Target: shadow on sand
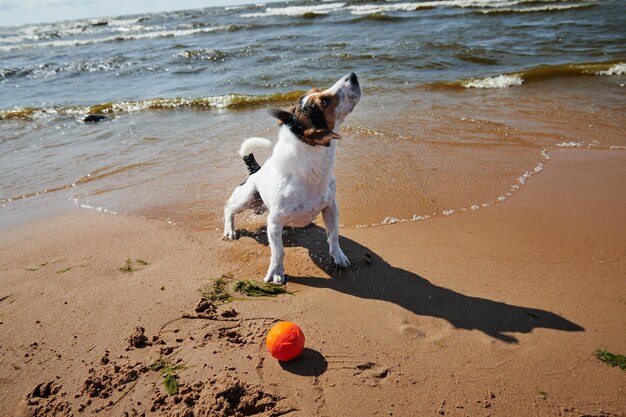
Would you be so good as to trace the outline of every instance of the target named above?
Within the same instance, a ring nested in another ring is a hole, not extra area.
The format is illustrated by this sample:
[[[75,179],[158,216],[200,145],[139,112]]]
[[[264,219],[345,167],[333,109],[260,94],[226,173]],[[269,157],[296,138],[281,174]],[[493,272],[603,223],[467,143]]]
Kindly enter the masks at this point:
[[[279,361],[280,366],[285,370],[291,373],[302,376],[319,376],[327,370],[328,364],[326,360],[322,354],[316,350],[305,348],[301,355],[292,361],[286,362]]]
[[[315,264],[330,275],[333,279],[318,277],[296,277],[286,276],[288,281],[312,287],[325,288],[362,298],[386,301],[397,305],[417,315],[430,316],[444,319],[457,328],[471,330],[475,329],[499,340],[509,343],[518,343],[517,339],[508,333],[528,333],[537,328],[543,328],[574,332],[584,331],[584,328],[558,315],[545,310],[508,304],[483,298],[469,296],[433,284],[426,279],[414,273],[390,265],[370,250],[354,241],[340,236],[340,244],[353,265],[347,270],[337,270],[329,259],[325,230],[317,225],[311,225],[305,228],[287,229],[283,238],[285,247],[304,247]],[[253,232],[242,230],[237,232],[243,237],[250,237],[264,245],[268,244],[265,229],[261,228]],[[367,252],[371,258],[371,263],[365,260]]]

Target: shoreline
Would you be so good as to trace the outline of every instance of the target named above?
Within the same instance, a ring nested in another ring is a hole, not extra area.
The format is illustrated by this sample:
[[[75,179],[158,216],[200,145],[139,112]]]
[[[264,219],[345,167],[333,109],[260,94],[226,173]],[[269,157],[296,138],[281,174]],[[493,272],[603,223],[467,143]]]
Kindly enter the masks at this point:
[[[342,226],[353,227],[427,216],[456,213],[508,198],[534,174],[549,164],[549,154],[572,146],[580,151],[604,149],[620,152],[625,148],[623,130],[624,121],[622,88],[616,84],[617,79],[610,77],[591,77],[587,83],[578,77],[538,82],[506,89],[429,92],[389,92],[363,97],[364,102],[341,130],[335,170],[338,181],[337,195],[342,211]],[[245,178],[246,172],[236,151],[244,137],[258,136],[276,140],[276,123],[263,108],[244,112],[220,111],[197,112],[193,111],[150,111],[124,115],[94,124],[85,124],[79,121],[30,123],[17,121],[6,122],[8,139],[2,142],[7,175],[6,186],[0,199],[0,230],[28,218],[44,218],[48,211],[76,206],[167,221],[177,224],[205,230],[221,228],[222,206],[234,187]],[[241,224],[247,227],[259,227],[264,220],[245,215]],[[270,150],[260,150],[256,157],[261,162],[269,156]]]
[[[622,152],[562,150],[551,153],[550,166],[511,199],[485,210],[373,228],[341,229],[342,246],[353,262],[351,269],[339,272],[327,267],[324,231],[318,226],[289,231],[285,237],[288,289],[296,294],[261,300],[237,300],[218,308],[218,313],[234,308],[239,322],[179,319],[193,311],[199,288],[224,274],[259,281],[267,266],[269,252],[262,235],[253,233],[234,242],[221,242],[219,232],[172,226],[160,221],[79,211],[0,233],[2,283],[0,297],[0,409],[20,416],[49,407],[48,415],[92,415],[96,410],[113,415],[144,411],[151,415],[183,415],[186,409],[206,410],[219,406],[219,389],[238,386],[250,397],[256,392],[270,407],[258,415],[290,411],[287,415],[513,415],[620,416],[626,411],[624,370],[609,367],[592,357],[597,348],[624,355],[626,307],[624,285],[626,227],[617,214],[626,204],[626,156]],[[168,350],[171,359],[185,365],[176,375],[192,406],[166,395],[158,372],[140,370],[131,385],[109,380],[121,390],[90,396],[87,380],[112,374],[113,363],[124,369],[147,367]],[[270,358],[263,346],[265,332],[275,319],[296,321],[304,330],[308,348],[300,359],[283,365]],[[127,339],[137,325],[145,328],[146,336],[162,341],[142,348],[129,347]],[[34,387],[49,382],[59,390],[45,398],[33,398]],[[127,259],[147,261],[130,274],[119,271]],[[232,337],[221,336],[227,326]]]
[[[100,103],[63,105],[43,107],[35,107],[31,105],[19,106],[15,105],[0,109],[0,121],[20,120],[31,121],[47,117],[65,117],[69,119],[81,119],[89,115],[101,115],[105,118],[113,118],[126,114],[145,111],[170,111],[174,110],[217,111],[226,109],[236,111],[255,109],[270,105],[287,106],[306,93],[306,89],[296,88],[295,89],[267,94],[257,94],[235,91],[212,96],[184,97],[179,96],[153,97],[138,99],[128,98]],[[483,74],[467,78],[448,80],[430,80],[410,86],[412,91],[466,90],[477,89],[498,90],[553,79],[573,77],[596,77],[621,76],[626,74],[626,63],[620,57],[615,59],[581,62],[573,62],[558,64],[542,64],[510,70],[495,74]],[[376,86],[369,89],[373,93],[384,93],[390,90],[393,86]]]

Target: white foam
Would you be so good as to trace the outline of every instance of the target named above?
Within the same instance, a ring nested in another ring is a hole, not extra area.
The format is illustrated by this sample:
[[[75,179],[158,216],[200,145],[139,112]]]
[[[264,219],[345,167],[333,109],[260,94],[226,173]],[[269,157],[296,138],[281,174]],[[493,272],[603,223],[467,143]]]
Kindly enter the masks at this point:
[[[394,217],[386,217],[382,222],[383,225],[390,224],[394,224],[399,222],[400,220]]]
[[[441,0],[439,1],[432,1],[388,4],[386,5],[357,5],[348,7],[353,15],[361,15],[374,14],[398,11],[403,11],[408,12],[426,8],[441,7],[450,7],[467,8],[486,7],[493,8],[514,6],[525,0]]]
[[[78,204],[78,202],[75,198],[74,200],[78,207],[91,210],[94,210],[98,212],[102,212],[110,214],[117,215],[118,213],[114,211],[101,207],[100,206],[96,207],[90,205],[84,204]]]
[[[167,30],[153,31],[142,33],[138,33],[115,36],[111,36],[99,38],[74,40],[60,40],[45,42],[25,44],[15,45],[0,45],[0,51],[8,51],[33,48],[55,47],[74,46],[89,45],[110,42],[129,40],[133,40],[150,39],[164,37],[177,37],[188,36],[203,33],[209,33],[219,31],[228,30],[230,26],[218,26],[214,27],[199,28],[180,30]]]
[[[424,8],[433,7],[428,5],[427,3],[435,3],[433,2],[426,2],[424,3],[405,3],[401,4],[381,5],[370,5],[352,6],[348,7],[353,15],[362,15],[377,14],[395,11],[414,11],[420,8]]]
[[[112,104],[110,109],[103,110],[103,112],[133,112],[145,110],[155,107],[164,108],[176,108],[196,105],[201,102],[207,106],[219,109],[226,108],[232,105],[236,100],[236,96],[232,95],[225,95],[221,96],[198,98],[186,98],[164,99],[150,99],[133,102],[134,101],[117,102]]]
[[[570,10],[589,7],[591,5],[588,3],[594,3],[596,0],[588,0],[581,4],[567,5],[551,5],[531,7],[513,8],[505,8],[491,9],[479,10],[480,13],[486,14],[507,12],[508,13],[532,13],[550,11],[557,11]]]
[[[596,72],[596,75],[622,75],[626,74],[626,64],[624,63],[614,64],[610,69],[604,71],[600,71]]]
[[[253,102],[258,99],[264,101],[264,96],[250,96],[234,94],[213,97],[165,98],[159,98],[136,101],[124,101],[104,104],[97,112],[104,113],[108,113],[125,112],[130,113],[153,109],[204,108],[211,108],[220,109],[227,108],[240,103]],[[45,118],[56,115],[82,116],[94,112],[93,107],[47,107],[33,110],[28,112],[24,117],[35,119]],[[18,107],[5,110],[0,110],[0,117],[8,115],[9,117],[13,114],[28,110],[28,108]]]
[[[265,12],[257,13],[250,13],[242,14],[241,17],[246,18],[255,18],[273,16],[302,16],[308,13],[325,14],[341,9],[346,3],[330,3],[328,4],[309,6],[292,6],[276,8],[266,8]]]
[[[576,142],[570,141],[572,142],[565,142],[556,144],[557,147],[570,148],[574,148],[581,147],[584,145],[581,143]]]
[[[609,150],[626,150],[626,146],[610,146]]]
[[[109,20],[105,17],[98,19],[91,19],[63,22],[59,22],[43,25],[39,25],[25,26],[17,28],[13,36],[4,37],[0,38],[0,42],[7,43],[14,43],[18,44],[25,41],[35,41],[53,38],[63,38],[71,36],[85,36],[101,30],[106,30],[120,32],[125,32],[134,31],[143,32],[156,29],[158,27],[149,27],[135,24],[139,21],[139,18],[127,19],[113,19]],[[101,22],[107,22],[103,29],[99,26],[93,26]]]
[[[136,17],[138,18],[122,19],[112,19],[108,20],[108,25],[106,26],[133,26],[140,21],[140,17]],[[92,24],[97,23],[103,20],[107,22],[107,19],[90,19],[90,23]]]
[[[524,82],[522,78],[516,75],[500,75],[495,77],[488,77],[480,79],[474,79],[464,82],[462,85],[467,88],[506,88],[512,86],[520,85]]]

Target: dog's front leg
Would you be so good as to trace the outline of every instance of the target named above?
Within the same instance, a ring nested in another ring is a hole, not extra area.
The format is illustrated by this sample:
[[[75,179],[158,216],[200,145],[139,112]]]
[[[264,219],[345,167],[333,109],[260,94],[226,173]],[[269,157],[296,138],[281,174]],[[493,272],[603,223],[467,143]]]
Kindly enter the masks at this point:
[[[271,250],[271,259],[269,268],[266,276],[264,279],[265,282],[273,282],[277,284],[285,284],[284,272],[284,268],[283,264],[284,260],[284,249],[282,237],[283,225],[276,217],[271,215],[268,217],[267,230],[268,239]]]
[[[326,231],[330,254],[333,259],[335,264],[343,268],[349,267],[350,263],[347,257],[343,252],[339,245],[339,231],[338,229],[339,225],[338,214],[339,216],[336,200],[333,199],[332,203],[322,210],[322,213]]]

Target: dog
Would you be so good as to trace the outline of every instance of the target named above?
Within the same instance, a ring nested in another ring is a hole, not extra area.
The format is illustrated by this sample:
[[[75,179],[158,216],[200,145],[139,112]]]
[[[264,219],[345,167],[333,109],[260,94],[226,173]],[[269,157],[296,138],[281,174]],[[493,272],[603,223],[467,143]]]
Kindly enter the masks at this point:
[[[224,207],[224,238],[232,240],[237,238],[233,217],[247,209],[253,209],[258,215],[268,209],[267,232],[271,253],[270,265],[264,281],[285,285],[282,233],[284,226],[304,227],[312,222],[321,211],[326,231],[330,254],[335,264],[342,268],[350,267],[350,261],[339,246],[339,213],[336,198],[336,180],[334,174],[336,143],[341,137],[337,132],[340,126],[355,107],[361,98],[361,90],[356,74],[350,73],[340,79],[331,87],[323,91],[312,89],[304,95],[287,111],[273,108],[270,113],[279,120],[279,137],[270,157],[262,167],[255,160],[253,153],[256,148],[272,146],[269,140],[257,137],[246,139],[238,150],[250,174],[245,182],[236,188]]]

